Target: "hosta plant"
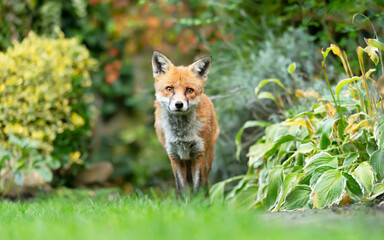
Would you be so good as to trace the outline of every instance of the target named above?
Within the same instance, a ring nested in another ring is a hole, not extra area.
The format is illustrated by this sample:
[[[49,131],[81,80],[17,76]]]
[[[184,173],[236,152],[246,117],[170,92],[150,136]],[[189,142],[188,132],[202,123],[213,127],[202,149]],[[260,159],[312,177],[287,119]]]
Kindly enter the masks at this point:
[[[256,89],[257,98],[267,98],[273,100],[280,109],[283,102],[280,97],[276,97],[268,92],[259,92],[264,84],[276,84],[285,90],[294,103],[303,105],[303,96],[318,97],[317,103],[311,105],[308,110],[287,117],[285,121],[275,124],[256,121],[247,122],[237,135],[238,153],[241,149],[241,135],[245,128],[252,127],[265,127],[265,135],[249,148],[248,157],[249,170],[246,175],[237,177],[218,183],[211,188],[211,197],[213,201],[224,201],[251,207],[262,207],[270,211],[289,210],[311,208],[320,208],[372,200],[384,193],[384,118],[382,102],[383,83],[383,76],[375,78],[377,68],[383,74],[383,66],[380,52],[384,49],[384,44],[375,39],[366,39],[367,47],[358,47],[357,54],[360,65],[359,72],[352,72],[345,52],[333,44],[323,52],[323,62],[324,76],[329,88],[329,96],[320,96],[312,90],[305,91],[287,87],[276,79],[269,79],[261,82]],[[340,58],[346,72],[347,78],[338,82],[335,88],[331,87],[326,72],[325,62],[330,51]],[[370,57],[376,68],[366,69],[364,59],[365,53]],[[228,191],[226,185],[235,181],[239,181],[233,188]],[[293,74],[294,64],[288,70]]]

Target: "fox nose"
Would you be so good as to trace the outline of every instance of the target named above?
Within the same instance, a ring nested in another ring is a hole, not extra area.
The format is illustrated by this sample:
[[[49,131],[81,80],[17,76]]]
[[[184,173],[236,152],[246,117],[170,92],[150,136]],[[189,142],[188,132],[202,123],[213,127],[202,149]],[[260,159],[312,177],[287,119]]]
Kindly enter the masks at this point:
[[[183,108],[183,102],[179,101],[178,100],[175,104],[175,106],[178,110],[179,109]]]

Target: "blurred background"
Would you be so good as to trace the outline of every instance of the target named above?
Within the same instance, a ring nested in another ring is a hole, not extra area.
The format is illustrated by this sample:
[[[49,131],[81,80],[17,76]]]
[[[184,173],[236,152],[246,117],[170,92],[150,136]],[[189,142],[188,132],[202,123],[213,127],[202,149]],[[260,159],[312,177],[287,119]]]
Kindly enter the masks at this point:
[[[211,97],[217,112],[221,133],[216,146],[216,156],[210,177],[212,183],[247,172],[247,161],[243,154],[237,161],[235,137],[242,125],[249,119],[277,121],[282,117],[273,102],[267,105],[254,97],[254,89],[260,81],[266,78],[278,78],[288,86],[291,80],[287,68],[292,62],[296,62],[297,87],[310,87],[321,93],[324,89],[321,71],[321,48],[334,43],[353,54],[357,46],[364,43],[364,37],[373,37],[373,30],[367,19],[371,20],[379,36],[383,36],[384,24],[384,1],[376,0],[347,1],[343,0],[306,1],[218,0],[158,0],[0,0],[0,50],[8,57],[14,59],[29,59],[27,63],[40,61],[30,57],[35,54],[38,59],[57,51],[59,55],[70,59],[65,69],[71,69],[69,75],[62,75],[62,82],[72,82],[68,92],[60,93],[44,111],[58,111],[55,102],[64,101],[65,109],[50,120],[37,116],[37,108],[24,113],[10,114],[12,102],[6,97],[19,95],[31,84],[26,81],[30,78],[37,90],[50,71],[57,73],[64,62],[48,68],[50,60],[30,68],[33,74],[39,66],[42,70],[31,76],[20,60],[15,61],[15,69],[5,65],[11,61],[3,56],[3,73],[0,80],[0,112],[0,142],[4,151],[19,157],[16,146],[29,146],[30,152],[20,153],[35,158],[37,171],[56,186],[76,186],[86,184],[121,187],[128,192],[136,188],[154,187],[164,190],[174,185],[169,161],[155,134],[153,112],[154,91],[151,64],[152,51],[156,49],[166,54],[176,65],[188,65],[197,57],[210,54],[214,59],[212,69],[207,82],[206,93]],[[251,128],[242,137],[244,149],[263,135],[261,129]],[[343,74],[344,70],[340,64],[329,64],[330,79]],[[12,75],[22,76],[23,83],[14,84],[9,80]],[[32,38],[31,43],[17,47],[14,42]],[[58,43],[48,40],[64,41],[68,38],[76,38],[79,42],[71,43],[63,42]],[[92,174],[107,176],[101,180],[92,180]],[[350,63],[357,65],[356,57],[350,54]],[[52,78],[55,83],[52,87],[60,90],[56,78]],[[45,38],[40,42],[33,42],[33,38]],[[363,13],[367,18],[358,15],[352,20],[356,13]],[[19,172],[13,171],[17,181]],[[47,167],[52,170],[53,174],[47,173]],[[40,140],[36,147],[33,140]],[[0,168],[6,166],[0,160]],[[26,104],[15,109],[31,106]],[[11,86],[21,86],[20,90]]]

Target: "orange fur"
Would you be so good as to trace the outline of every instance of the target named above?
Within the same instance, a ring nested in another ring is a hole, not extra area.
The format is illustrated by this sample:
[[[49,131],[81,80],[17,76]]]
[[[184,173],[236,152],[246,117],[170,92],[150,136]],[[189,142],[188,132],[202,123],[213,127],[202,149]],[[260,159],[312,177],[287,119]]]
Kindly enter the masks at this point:
[[[208,96],[204,94],[204,89],[206,77],[200,75],[194,71],[193,65],[186,66],[175,66],[166,58],[168,62],[164,65],[165,71],[157,75],[154,71],[156,96],[173,101],[186,101],[191,102],[200,99],[196,107],[188,111],[196,111],[196,121],[203,123],[197,135],[203,140],[204,146],[199,156],[194,159],[180,159],[168,153],[178,189],[181,192],[188,182],[187,176],[188,164],[190,164],[191,174],[195,190],[201,187],[207,186],[209,174],[214,156],[214,146],[219,134],[219,129],[216,114],[213,105]],[[158,138],[167,151],[167,142],[164,126],[163,128],[162,121],[166,121],[163,116],[163,111],[169,111],[156,99],[154,105],[156,109],[155,114],[155,127]],[[201,178],[199,183],[194,184],[195,178],[199,178],[199,173],[195,174],[199,170]],[[186,93],[188,88],[194,89],[192,94]],[[173,87],[173,92],[167,91],[166,87]],[[180,172],[180,176],[176,175]]]

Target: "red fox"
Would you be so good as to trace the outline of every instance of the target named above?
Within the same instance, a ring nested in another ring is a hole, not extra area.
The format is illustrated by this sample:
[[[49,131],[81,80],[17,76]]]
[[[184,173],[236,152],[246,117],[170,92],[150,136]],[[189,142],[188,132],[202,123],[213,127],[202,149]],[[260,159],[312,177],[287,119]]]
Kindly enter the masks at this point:
[[[155,109],[155,128],[159,140],[166,150],[171,163],[178,193],[182,194],[187,184],[192,185],[195,194],[202,188],[208,188],[208,177],[214,156],[214,146],[219,134],[219,129],[216,114],[213,105],[208,96],[204,94],[204,88],[213,59],[209,56],[201,58],[197,60],[189,66],[174,66],[172,62],[163,54],[158,51],[154,51],[152,58],[153,75],[155,80],[156,99],[154,103]]]

